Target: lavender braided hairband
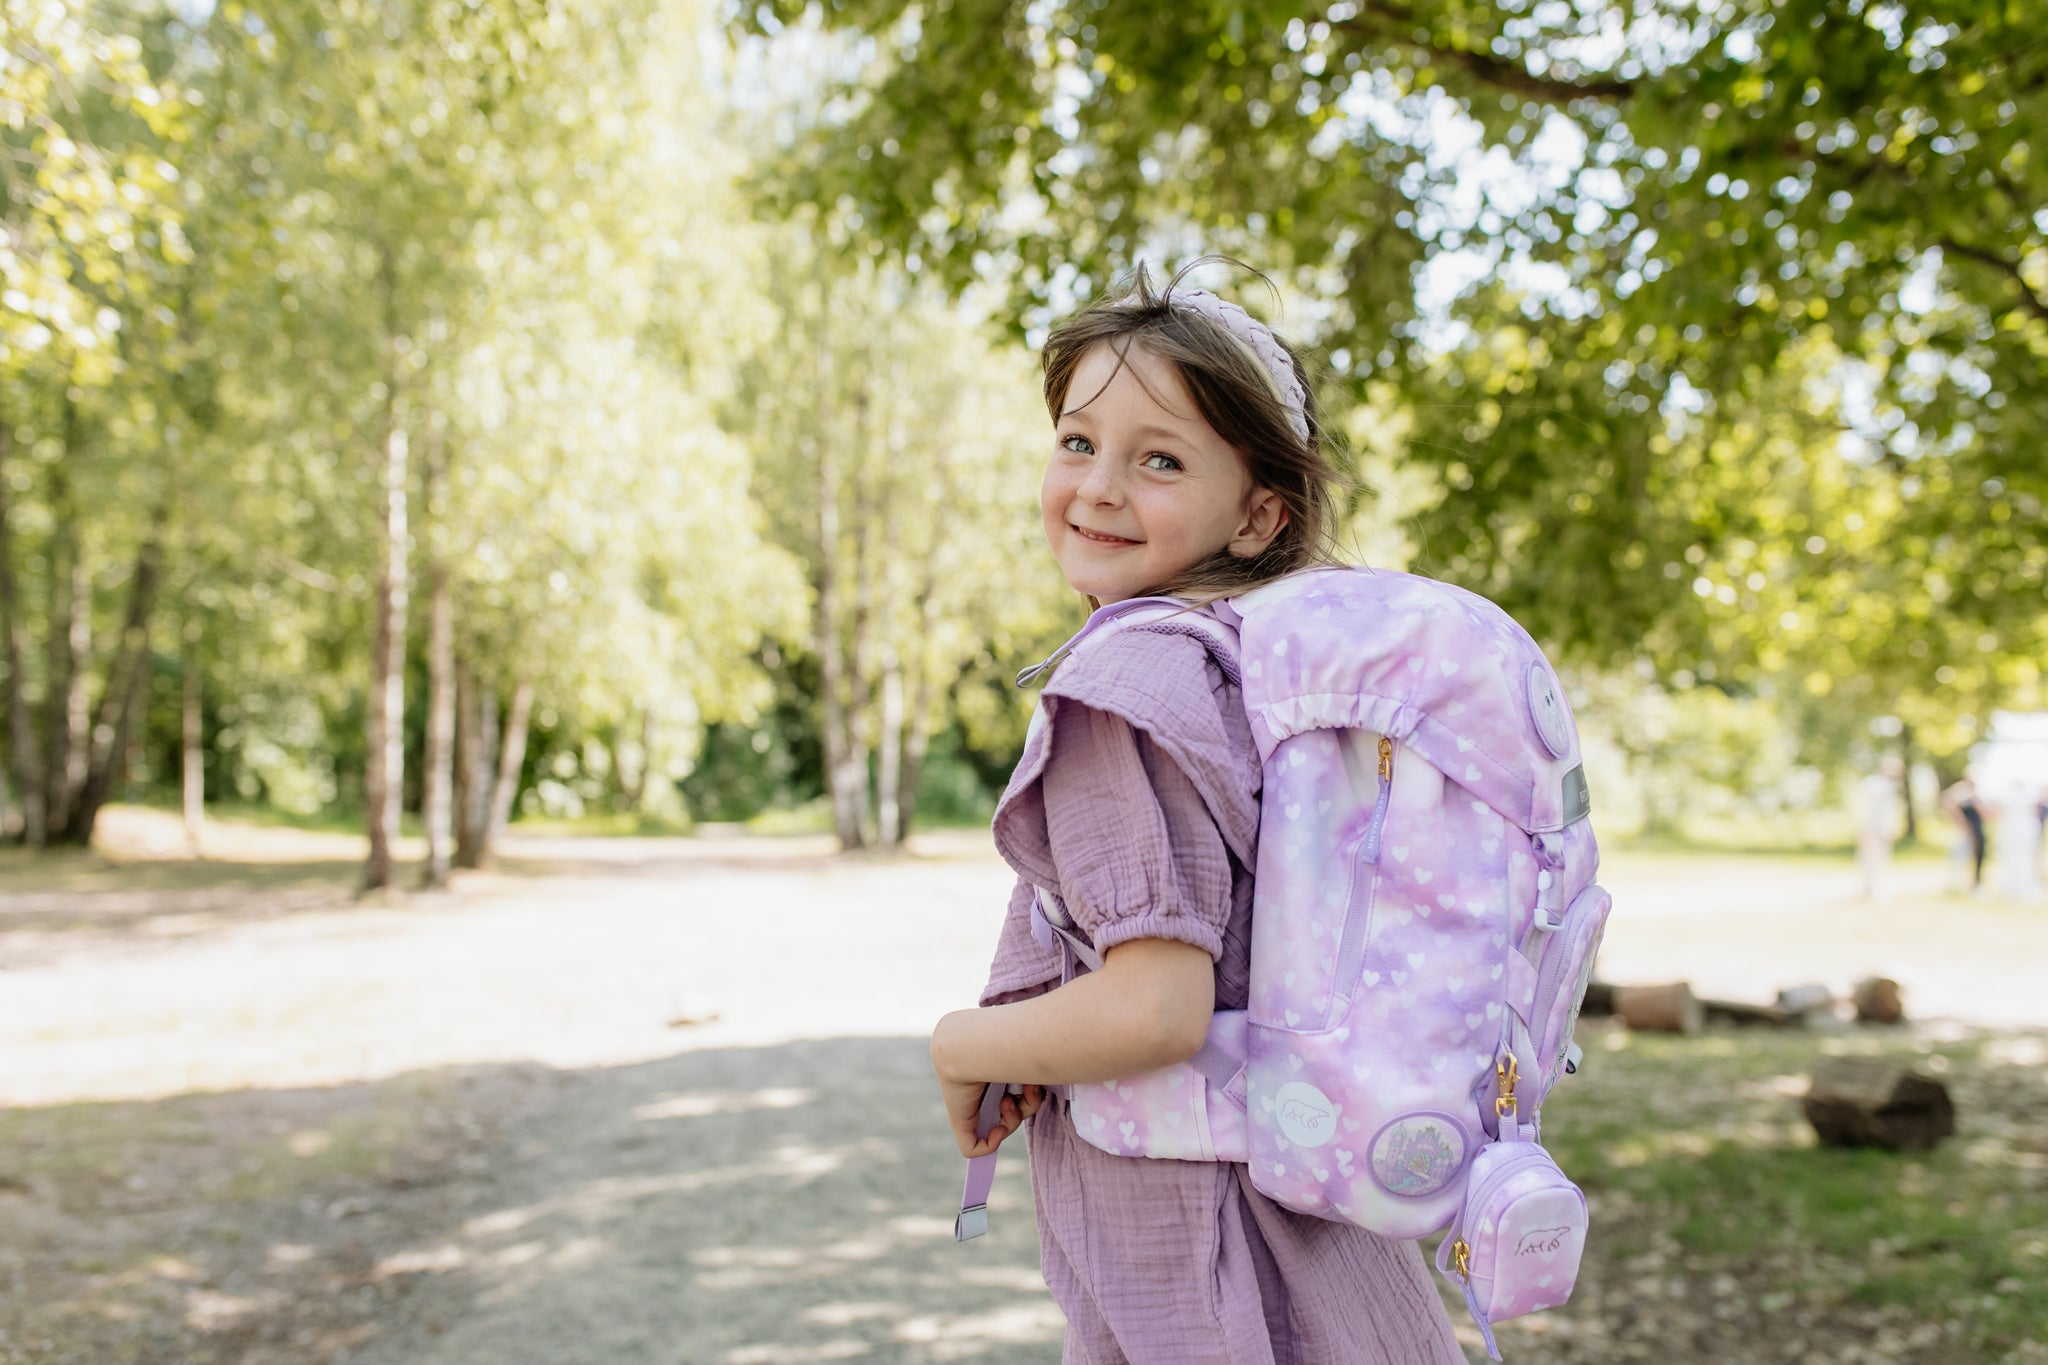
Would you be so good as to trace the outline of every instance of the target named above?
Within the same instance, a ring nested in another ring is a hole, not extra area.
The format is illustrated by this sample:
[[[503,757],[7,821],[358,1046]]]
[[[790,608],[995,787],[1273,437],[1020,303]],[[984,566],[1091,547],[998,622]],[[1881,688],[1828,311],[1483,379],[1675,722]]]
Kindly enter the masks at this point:
[[[1266,327],[1240,307],[1202,289],[1174,289],[1165,299],[1171,306],[1195,312],[1221,325],[1228,335],[1248,349],[1272,383],[1275,392],[1288,409],[1296,435],[1305,442],[1309,439],[1305,392],[1288,353]],[[1135,293],[1117,302],[1117,307],[1139,307],[1146,301]]]

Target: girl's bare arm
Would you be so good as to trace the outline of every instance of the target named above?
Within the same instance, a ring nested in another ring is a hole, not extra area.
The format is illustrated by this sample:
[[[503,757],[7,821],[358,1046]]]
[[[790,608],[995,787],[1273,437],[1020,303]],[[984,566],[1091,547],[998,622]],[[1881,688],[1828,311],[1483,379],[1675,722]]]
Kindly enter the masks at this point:
[[[1001,1081],[1039,1085],[1095,1082],[1125,1077],[1184,1061],[1198,1051],[1205,1040],[1214,1004],[1213,960],[1207,950],[1181,941],[1148,938],[1129,941],[1109,949],[1101,971],[1089,973],[1041,996],[1007,1005],[952,1012],[939,1021],[930,1046],[939,1080],[955,1084]]]

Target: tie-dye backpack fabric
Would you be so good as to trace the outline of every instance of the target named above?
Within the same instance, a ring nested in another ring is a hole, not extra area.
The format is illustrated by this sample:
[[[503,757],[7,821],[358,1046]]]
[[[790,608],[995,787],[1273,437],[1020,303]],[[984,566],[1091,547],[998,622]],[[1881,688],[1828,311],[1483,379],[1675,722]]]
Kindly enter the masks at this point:
[[[1492,1351],[1490,1322],[1566,1300],[1587,1231],[1584,1200],[1536,1142],[1539,1104],[1578,1057],[1570,1036],[1610,904],[1593,880],[1597,858],[1576,731],[1556,676],[1530,637],[1495,605],[1469,592],[1414,575],[1333,568],[1299,574],[1198,612],[1165,598],[1116,603],[1097,612],[1050,664],[1114,630],[1196,634],[1240,686],[1264,767],[1248,1011],[1217,1013],[1204,1049],[1188,1063],[1139,1077],[1067,1088],[1071,1119],[1083,1139],[1120,1155],[1247,1162],[1254,1185],[1283,1206],[1408,1239],[1449,1227],[1438,1265],[1460,1285]],[[1051,888],[1041,888],[1033,928],[1074,972],[1100,965]],[[986,1223],[984,1211],[969,1209],[955,1235],[972,1236]]]

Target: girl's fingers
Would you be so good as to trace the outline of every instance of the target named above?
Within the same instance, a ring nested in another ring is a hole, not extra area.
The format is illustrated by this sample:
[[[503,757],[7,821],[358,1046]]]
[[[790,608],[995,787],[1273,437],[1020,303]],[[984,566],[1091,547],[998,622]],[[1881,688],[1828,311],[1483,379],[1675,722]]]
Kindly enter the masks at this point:
[[[972,1158],[986,1155],[996,1150],[1001,1143],[1021,1127],[1024,1119],[1037,1112],[1043,1104],[1046,1093],[1044,1086],[1028,1085],[1021,1096],[1006,1095],[1000,1103],[998,1123],[984,1136],[977,1136],[978,1112],[971,1112],[955,1119],[956,1142],[963,1156]]]

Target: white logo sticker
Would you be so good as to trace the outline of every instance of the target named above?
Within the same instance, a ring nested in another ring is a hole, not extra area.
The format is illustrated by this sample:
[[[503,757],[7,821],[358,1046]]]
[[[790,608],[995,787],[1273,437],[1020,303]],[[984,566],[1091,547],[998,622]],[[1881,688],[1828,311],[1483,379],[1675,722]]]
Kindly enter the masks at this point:
[[[1570,733],[1561,702],[1552,681],[1541,663],[1532,665],[1528,679],[1528,698],[1533,721],[1539,736],[1554,757],[1563,759],[1570,750]]]
[[[1333,1139],[1336,1127],[1336,1107],[1322,1091],[1306,1082],[1294,1081],[1281,1086],[1276,1096],[1276,1117],[1283,1133],[1292,1143],[1305,1148],[1320,1147]]]

